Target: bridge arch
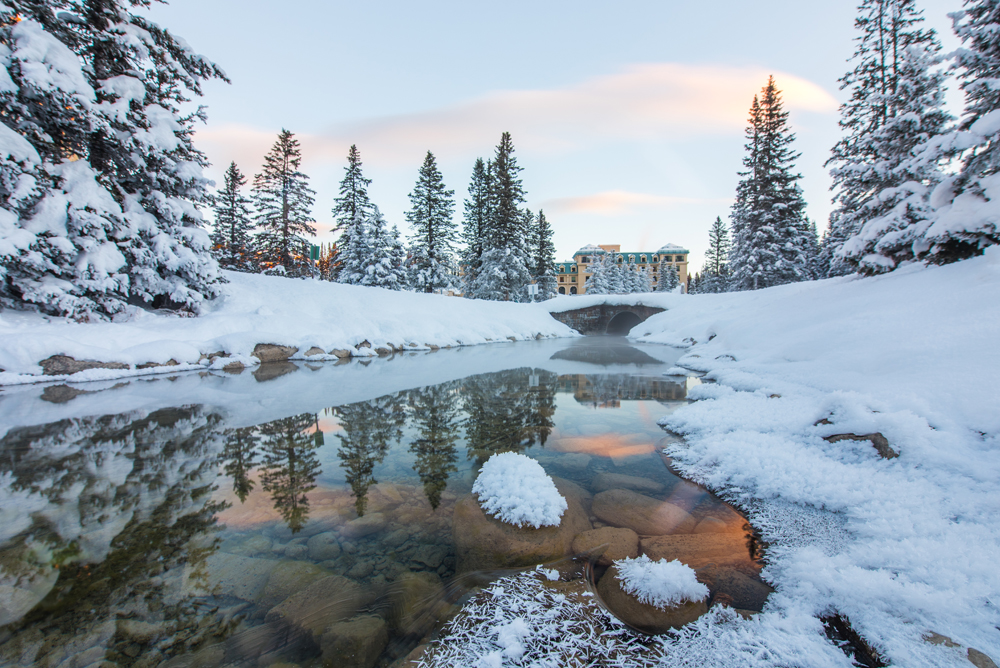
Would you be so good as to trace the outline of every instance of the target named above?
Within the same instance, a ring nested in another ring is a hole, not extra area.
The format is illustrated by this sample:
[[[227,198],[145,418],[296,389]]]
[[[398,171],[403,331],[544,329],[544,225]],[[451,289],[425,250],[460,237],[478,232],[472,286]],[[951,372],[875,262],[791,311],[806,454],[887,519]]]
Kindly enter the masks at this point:
[[[554,318],[585,335],[627,334],[629,330],[653,315],[665,311],[660,307],[648,306],[641,304],[627,305],[598,304],[593,306],[551,313]],[[621,315],[626,313],[630,315]]]
[[[631,329],[642,322],[643,320],[640,316],[631,311],[621,311],[612,317],[609,321],[606,328],[606,333],[610,335],[627,335]]]

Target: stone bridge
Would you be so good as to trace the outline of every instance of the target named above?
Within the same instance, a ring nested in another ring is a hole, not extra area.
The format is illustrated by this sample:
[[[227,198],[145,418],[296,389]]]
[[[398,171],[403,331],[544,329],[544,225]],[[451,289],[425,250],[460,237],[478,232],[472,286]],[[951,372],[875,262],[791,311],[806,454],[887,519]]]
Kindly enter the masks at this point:
[[[583,308],[551,313],[554,318],[585,335],[609,334],[616,335],[625,335],[635,326],[644,321],[651,316],[664,311],[664,308],[641,305],[624,305],[601,304]]]

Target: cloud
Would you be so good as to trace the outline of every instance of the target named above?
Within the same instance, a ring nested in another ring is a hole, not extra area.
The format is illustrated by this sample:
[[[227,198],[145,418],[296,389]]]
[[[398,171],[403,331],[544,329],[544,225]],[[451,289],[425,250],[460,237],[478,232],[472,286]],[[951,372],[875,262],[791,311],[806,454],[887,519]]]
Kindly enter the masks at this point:
[[[618,216],[644,209],[667,209],[686,204],[723,203],[730,201],[723,199],[705,199],[678,197],[614,190],[583,196],[550,199],[542,204],[542,208],[558,214],[579,213],[608,216]]]
[[[614,74],[593,77],[578,83],[546,90],[518,90],[493,92],[458,104],[417,113],[402,114],[335,126],[318,135],[299,135],[306,162],[342,162],[350,144],[357,143],[365,159],[385,166],[416,163],[430,149],[441,159],[462,159],[487,153],[504,130],[512,133],[519,151],[561,154],[603,142],[687,140],[701,135],[741,132],[751,102],[773,72],[788,110],[834,114],[838,106],[832,95],[820,86],[790,74],[754,68],[659,63],[633,64]],[[198,140],[212,155],[223,154],[250,160],[246,164],[257,164],[273,141],[277,129],[266,131],[244,126],[224,125],[199,131]]]

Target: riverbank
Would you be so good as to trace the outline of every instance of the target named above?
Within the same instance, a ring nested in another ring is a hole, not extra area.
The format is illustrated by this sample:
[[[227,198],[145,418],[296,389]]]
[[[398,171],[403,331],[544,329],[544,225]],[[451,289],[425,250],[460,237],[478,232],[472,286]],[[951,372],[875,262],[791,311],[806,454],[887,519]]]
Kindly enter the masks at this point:
[[[767,544],[765,576],[776,588],[754,632],[782,647],[795,640],[804,648],[824,638],[820,619],[839,615],[891,665],[962,666],[984,654],[1000,658],[1000,572],[995,563],[1000,550],[1000,350],[1000,249],[992,248],[982,257],[943,267],[911,267],[877,278],[848,277],[744,293],[702,296],[674,303],[670,312],[654,316],[631,331],[633,340],[690,347],[678,366],[705,373],[710,383],[691,390],[696,402],[660,421],[685,440],[666,449],[676,467],[688,478],[704,484],[745,509]],[[716,635],[719,643],[739,640],[727,627],[705,625],[701,632]],[[766,661],[748,661],[746,665],[771,665]]]
[[[83,323],[7,310],[0,313],[0,386],[55,380],[92,381],[206,368],[237,369],[265,362],[293,359],[321,361],[353,357],[387,356],[405,350],[425,350],[496,342],[576,336],[570,328],[554,320],[543,305],[490,302],[294,279],[228,272],[224,295],[210,303],[201,317],[187,318],[138,310],[125,322]]]

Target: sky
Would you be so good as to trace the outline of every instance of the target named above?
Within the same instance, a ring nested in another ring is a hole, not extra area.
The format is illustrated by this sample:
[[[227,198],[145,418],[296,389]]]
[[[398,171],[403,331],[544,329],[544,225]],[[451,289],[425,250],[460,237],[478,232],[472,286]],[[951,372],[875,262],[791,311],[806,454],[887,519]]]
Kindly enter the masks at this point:
[[[314,209],[319,241],[330,241],[331,208],[352,143],[359,147],[372,200],[406,237],[408,198],[427,150],[434,152],[448,188],[455,190],[458,220],[476,157],[491,157],[503,131],[511,132],[530,209],[543,209],[553,226],[558,261],[567,260],[584,244],[621,244],[624,250],[651,251],[671,242],[690,249],[693,268],[701,267],[711,221],[728,215],[741,167],[746,120],[753,97],[773,74],[790,115],[808,214],[823,231],[830,211],[830,180],[824,164],[839,137],[838,106],[847,97],[838,84],[854,48],[855,3],[779,0],[695,2],[621,0],[613,4],[588,0],[509,0],[501,4],[436,0],[365,3],[330,0],[173,0],[150,10],[152,18],[224,68],[232,83],[208,82],[200,103],[207,105],[208,123],[198,129],[195,141],[213,163],[208,175],[221,185],[223,171],[233,160],[251,180],[281,129],[293,131],[302,145],[304,170],[317,194]],[[960,10],[960,0],[924,0],[927,25],[938,30],[947,51],[957,46],[946,13]],[[951,90],[948,102],[959,112],[961,97]]]

